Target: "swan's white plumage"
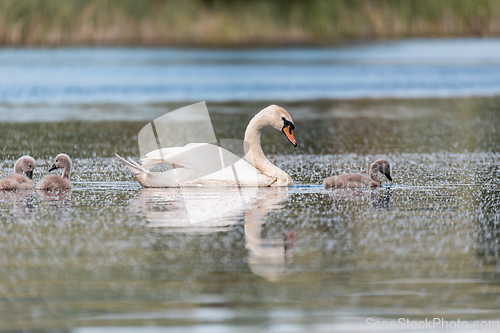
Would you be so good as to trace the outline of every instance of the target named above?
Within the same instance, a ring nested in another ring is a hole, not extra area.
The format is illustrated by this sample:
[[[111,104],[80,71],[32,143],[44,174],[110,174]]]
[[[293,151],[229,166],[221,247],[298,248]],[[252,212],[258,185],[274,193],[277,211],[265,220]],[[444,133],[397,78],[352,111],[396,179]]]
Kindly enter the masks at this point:
[[[291,124],[292,119],[286,110],[275,105],[271,105],[260,112],[251,120],[245,133],[245,141],[249,147],[246,152],[247,162],[231,152],[217,145],[206,143],[191,143],[181,147],[172,147],[153,150],[140,159],[140,164],[130,159],[128,161],[115,154],[129,169],[136,177],[141,185],[147,187],[172,187],[195,186],[290,186],[292,182],[291,177],[267,160],[260,146],[260,137],[262,129],[269,126],[279,129],[285,127],[284,120]],[[167,171],[157,172],[148,169],[159,165],[169,165],[172,169]]]
[[[227,150],[215,145],[203,143],[193,143],[182,147],[166,148],[153,151],[147,154],[141,161],[142,165],[132,160],[127,161],[117,155],[120,160],[125,163],[131,172],[135,174],[142,186],[149,187],[169,187],[192,186],[269,186],[272,180],[247,162]],[[175,168],[164,172],[156,172],[145,169],[164,164]]]

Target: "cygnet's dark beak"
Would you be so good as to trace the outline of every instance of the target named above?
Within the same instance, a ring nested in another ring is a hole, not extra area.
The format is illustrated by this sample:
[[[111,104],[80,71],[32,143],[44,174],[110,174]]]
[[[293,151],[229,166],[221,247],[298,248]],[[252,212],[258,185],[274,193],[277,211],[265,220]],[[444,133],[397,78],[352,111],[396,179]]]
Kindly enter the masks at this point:
[[[48,171],[50,172],[58,168],[56,166],[54,163],[52,166]]]
[[[28,171],[27,170],[26,175],[29,179],[32,179],[33,173],[33,171]]]
[[[385,175],[386,176],[388,180],[392,182],[392,178],[390,172],[386,172]]]

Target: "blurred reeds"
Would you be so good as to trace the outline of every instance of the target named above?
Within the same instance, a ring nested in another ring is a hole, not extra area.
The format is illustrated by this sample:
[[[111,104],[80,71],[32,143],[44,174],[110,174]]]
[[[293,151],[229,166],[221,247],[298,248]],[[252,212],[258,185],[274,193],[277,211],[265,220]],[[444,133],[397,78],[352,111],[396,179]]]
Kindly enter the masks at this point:
[[[500,0],[271,0],[1,0],[0,5],[0,45],[7,46],[109,45],[140,45],[153,46],[176,45],[206,45],[230,46],[292,44],[319,44],[358,39],[384,39],[416,37],[500,36]]]

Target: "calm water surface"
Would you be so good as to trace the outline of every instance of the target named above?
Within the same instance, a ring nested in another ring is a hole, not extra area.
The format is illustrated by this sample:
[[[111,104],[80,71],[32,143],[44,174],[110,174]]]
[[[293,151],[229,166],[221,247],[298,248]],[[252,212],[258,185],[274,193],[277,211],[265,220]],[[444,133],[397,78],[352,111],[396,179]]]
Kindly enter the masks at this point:
[[[335,99],[480,96],[500,95],[500,39],[458,39],[454,40],[415,40],[355,45],[331,48],[289,49],[212,50],[196,49],[130,49],[112,48],[92,49],[88,48],[34,49],[0,49],[0,121],[46,121],[79,119],[84,120],[106,119],[149,120],[164,113],[166,109],[156,107],[155,103],[177,103],[183,105],[204,100],[210,102],[272,101],[276,102],[304,100]]]
[[[74,166],[71,176],[75,188],[70,193],[55,195],[36,193],[0,194],[0,329],[8,332],[29,329],[89,332],[159,331],[166,327],[175,332],[213,331],[218,332],[331,332],[398,331],[367,325],[367,318],[381,321],[402,318],[414,321],[437,318],[466,321],[470,333],[476,320],[500,324],[500,178],[499,97],[469,97],[457,92],[447,99],[374,99],[325,96],[321,99],[283,98],[266,98],[245,100],[209,101],[208,106],[217,138],[241,138],[251,116],[271,102],[285,106],[295,120],[298,148],[293,148],[279,131],[265,130],[262,142],[264,151],[295,180],[297,186],[287,189],[141,189],[128,170],[114,158],[115,151],[126,157],[138,158],[137,133],[147,122],[184,103],[168,97],[162,100],[130,94],[130,103],[121,95],[109,105],[101,102],[100,78],[95,78],[94,92],[88,92],[88,99],[71,94],[50,92],[37,94],[29,92],[38,72],[56,72],[56,79],[48,86],[57,86],[57,72],[63,67],[74,68],[67,58],[40,61],[49,50],[5,50],[0,52],[1,65],[25,73],[33,66],[33,80],[14,75],[14,90],[6,93],[7,79],[3,77],[0,134],[0,175],[7,175],[19,155],[30,154],[38,160],[33,180],[40,181],[57,153],[64,151],[73,158]],[[324,177],[347,172],[365,173],[373,160],[383,157],[392,163],[393,182],[377,190],[327,191],[320,186]],[[475,78],[449,70],[483,87],[480,95],[488,95],[486,86],[498,91],[498,58],[469,49],[448,66],[474,71]],[[316,54],[276,51],[274,66],[270,54],[235,52],[239,57],[272,68],[282,66],[280,56],[299,63],[308,57],[324,57],[323,63],[338,61],[325,50]],[[405,68],[414,64],[404,49],[401,54],[375,46],[373,71],[384,63]],[[192,224],[187,213],[193,207],[212,212],[224,206],[225,215]],[[122,69],[121,58],[143,59],[152,51],[96,50],[104,54],[122,54],[115,71]],[[231,62],[234,56],[207,50],[211,64]],[[427,57],[422,65],[429,70],[444,63],[440,56]],[[350,50],[338,51],[354,63],[369,61]],[[60,101],[45,100],[47,94],[60,97]],[[175,61],[193,62],[188,55]],[[54,50],[64,53],[78,50]]]

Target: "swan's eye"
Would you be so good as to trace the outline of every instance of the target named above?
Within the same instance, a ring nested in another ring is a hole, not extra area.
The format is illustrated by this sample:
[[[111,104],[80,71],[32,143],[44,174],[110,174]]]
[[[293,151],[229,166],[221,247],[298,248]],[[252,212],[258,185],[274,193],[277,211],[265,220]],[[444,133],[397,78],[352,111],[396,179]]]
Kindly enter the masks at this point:
[[[283,128],[290,127],[293,131],[295,128],[295,127],[293,123],[287,120],[283,117],[282,118],[282,119],[284,123]]]

